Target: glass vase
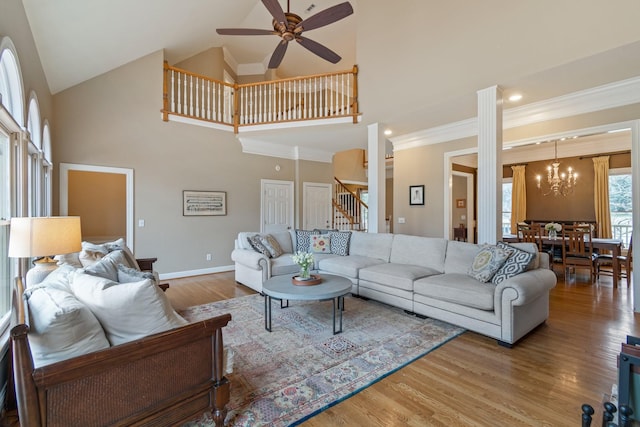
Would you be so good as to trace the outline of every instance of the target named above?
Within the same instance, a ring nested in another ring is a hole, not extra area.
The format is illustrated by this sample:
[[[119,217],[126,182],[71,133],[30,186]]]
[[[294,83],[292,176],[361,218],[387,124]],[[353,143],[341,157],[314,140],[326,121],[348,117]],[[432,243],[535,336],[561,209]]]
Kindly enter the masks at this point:
[[[557,237],[557,231],[554,229],[550,229],[548,233],[550,239],[556,239]]]
[[[304,266],[306,267],[301,267],[300,274],[299,272],[299,277],[303,279],[308,279],[311,277],[310,272],[310,266]]]

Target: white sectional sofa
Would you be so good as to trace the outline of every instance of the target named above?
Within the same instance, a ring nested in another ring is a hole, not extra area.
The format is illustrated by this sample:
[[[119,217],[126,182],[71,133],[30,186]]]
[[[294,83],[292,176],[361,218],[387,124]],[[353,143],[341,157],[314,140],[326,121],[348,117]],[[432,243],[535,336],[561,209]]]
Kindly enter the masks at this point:
[[[483,246],[465,242],[449,241],[445,239],[394,234],[352,232],[348,255],[314,254],[315,266],[319,273],[337,274],[349,278],[353,284],[352,293],[357,296],[374,299],[419,315],[439,319],[497,339],[503,345],[510,346],[548,318],[549,310],[549,291],[556,285],[556,276],[549,268],[548,254],[538,252],[534,244],[512,244],[517,248],[536,255],[525,271],[498,283],[483,282],[469,275],[469,270]],[[232,257],[235,263],[235,280],[261,293],[262,285],[270,276],[296,273],[299,269],[289,256],[297,250],[296,231],[273,234],[284,252],[280,257],[271,258],[254,250],[247,241],[247,237],[258,233],[240,233]]]

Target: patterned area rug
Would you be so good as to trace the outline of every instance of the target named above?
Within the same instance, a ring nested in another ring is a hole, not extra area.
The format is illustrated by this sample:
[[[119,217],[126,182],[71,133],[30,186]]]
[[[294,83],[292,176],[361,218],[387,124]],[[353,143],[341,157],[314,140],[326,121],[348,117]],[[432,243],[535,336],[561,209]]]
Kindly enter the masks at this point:
[[[332,331],[332,301],[291,301],[288,308],[281,309],[278,301],[274,301],[272,308],[272,333],[264,329],[264,298],[257,294],[188,308],[180,313],[191,322],[229,312],[233,319],[223,330],[224,344],[235,351],[233,373],[227,376],[231,383],[231,395],[226,422],[227,426],[284,426],[295,425],[336,404],[390,374],[462,333],[464,329],[433,319],[420,319],[399,309],[375,302],[345,296],[345,310],[343,314],[343,333],[333,336]],[[207,427],[215,425],[206,413],[202,418],[185,424],[183,427]]]

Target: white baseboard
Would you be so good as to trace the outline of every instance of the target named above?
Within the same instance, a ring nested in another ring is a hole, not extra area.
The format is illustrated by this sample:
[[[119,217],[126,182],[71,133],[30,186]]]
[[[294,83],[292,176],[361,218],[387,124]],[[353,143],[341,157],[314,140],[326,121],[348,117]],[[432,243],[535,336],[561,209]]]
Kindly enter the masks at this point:
[[[235,271],[235,265],[230,265],[226,266],[221,266],[212,268],[193,270],[177,272],[165,273],[159,274],[159,280],[167,280],[180,278],[201,275],[217,273],[231,271]]]

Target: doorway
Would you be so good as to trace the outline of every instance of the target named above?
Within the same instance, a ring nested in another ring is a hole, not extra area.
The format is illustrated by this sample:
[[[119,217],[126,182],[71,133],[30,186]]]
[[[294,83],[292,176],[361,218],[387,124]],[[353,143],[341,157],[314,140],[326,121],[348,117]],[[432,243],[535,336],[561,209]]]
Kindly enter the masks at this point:
[[[125,238],[127,246],[134,252],[133,223],[133,170],[131,169],[60,163],[60,215],[72,215],[81,217],[82,231],[83,240],[95,242],[113,241],[121,237]]]

